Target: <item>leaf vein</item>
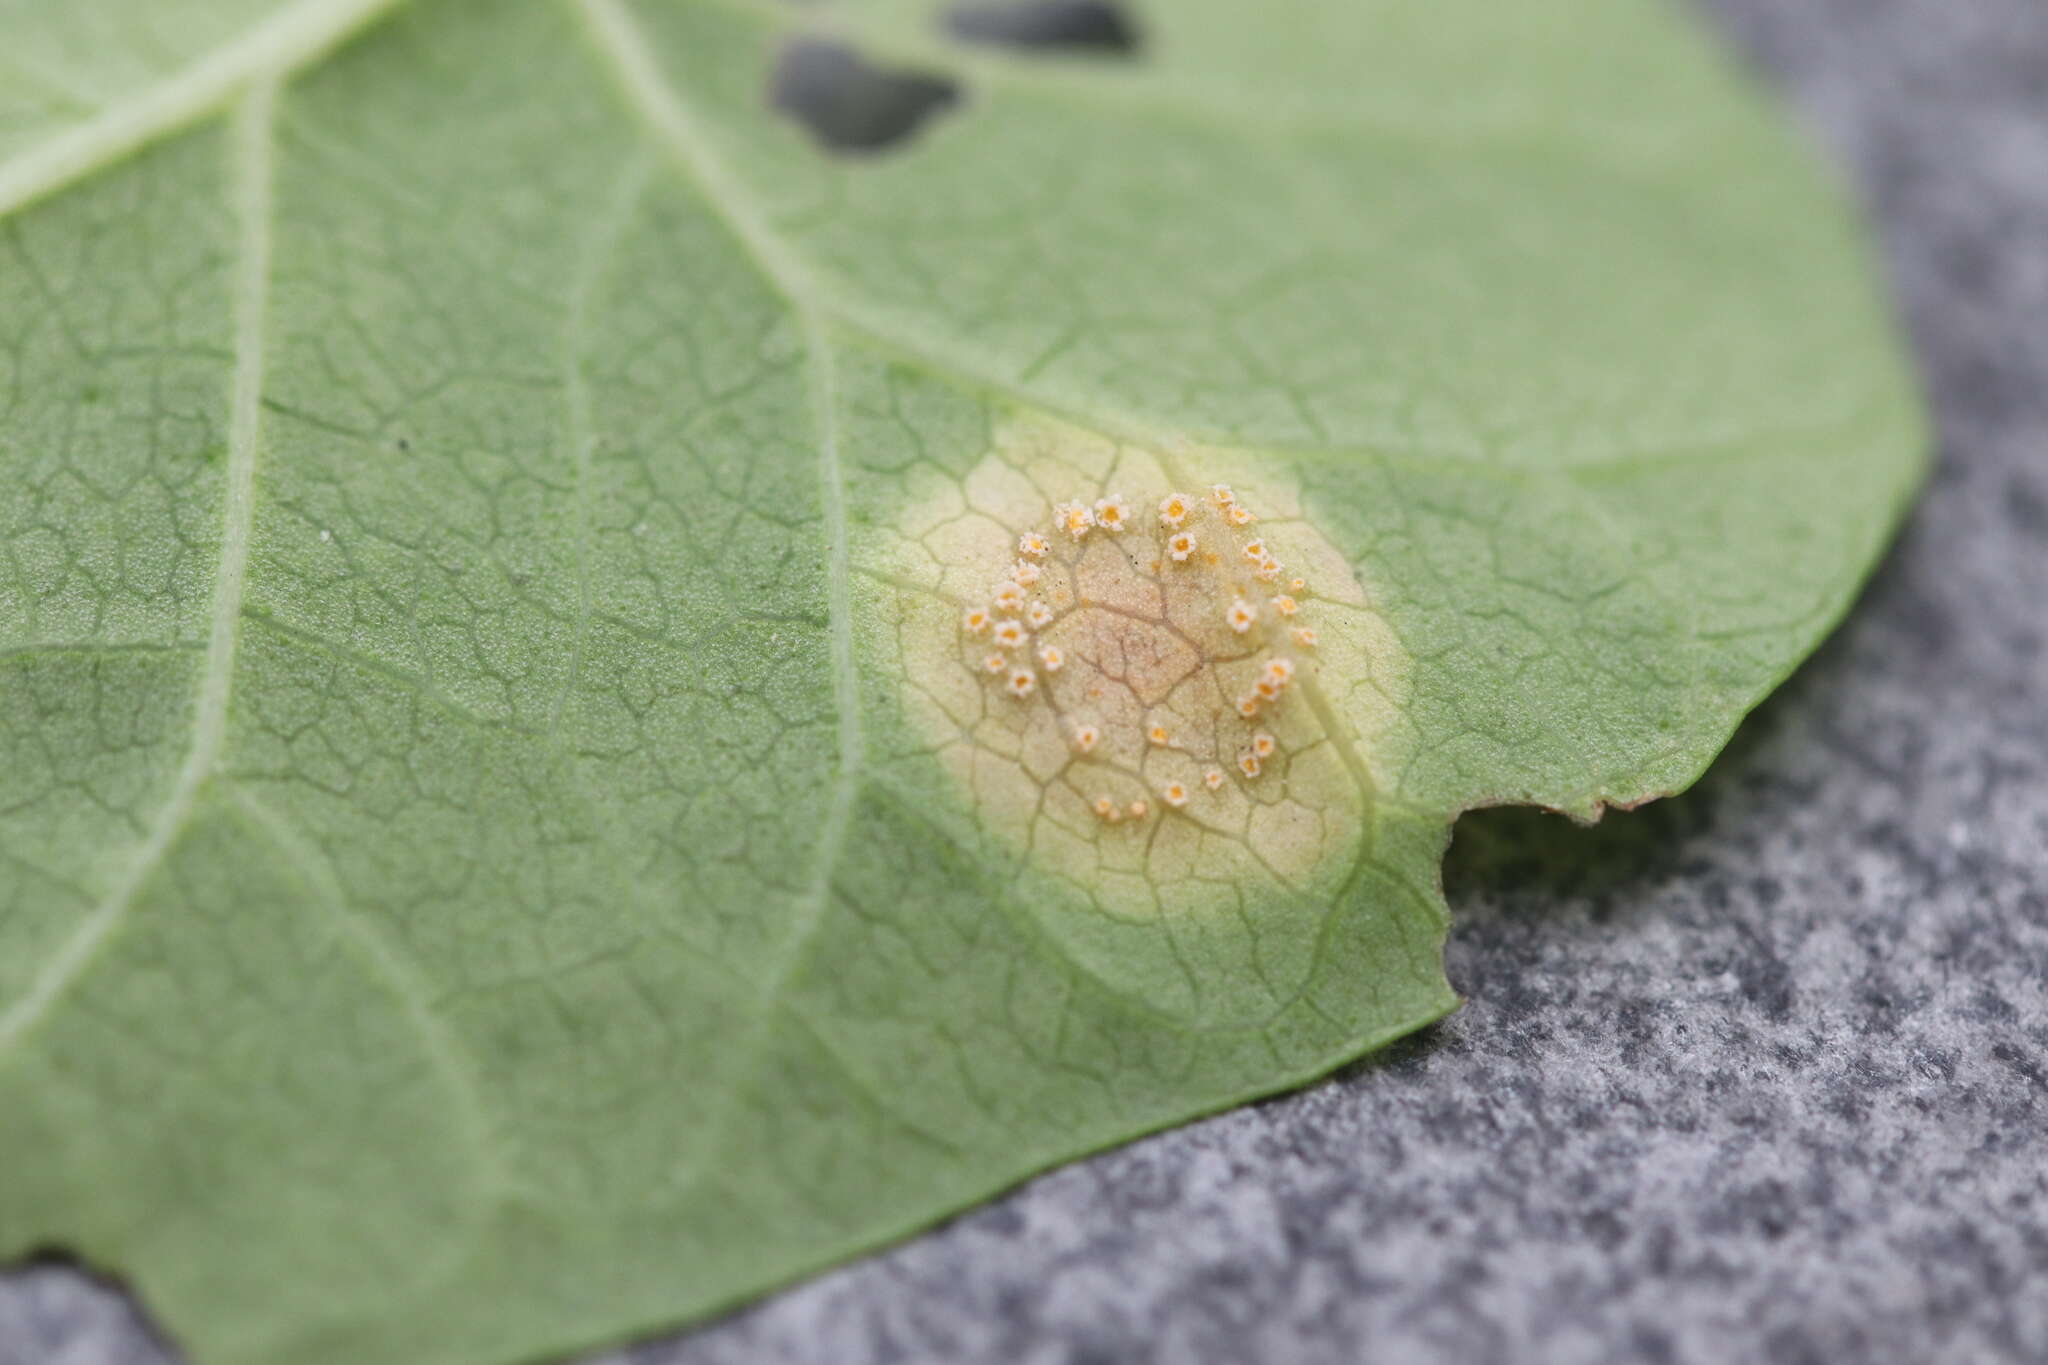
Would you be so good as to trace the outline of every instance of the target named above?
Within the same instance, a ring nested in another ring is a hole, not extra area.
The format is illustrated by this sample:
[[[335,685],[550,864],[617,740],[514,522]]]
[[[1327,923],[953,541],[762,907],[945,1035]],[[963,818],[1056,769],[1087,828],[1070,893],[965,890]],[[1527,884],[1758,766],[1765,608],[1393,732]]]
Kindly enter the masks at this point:
[[[645,156],[635,156],[619,177],[608,210],[591,237],[572,282],[563,341],[564,420],[573,455],[571,494],[577,603],[570,662],[546,723],[550,734],[558,729],[563,710],[581,678],[593,616],[593,596],[591,566],[592,517],[590,484],[596,439],[589,384],[584,365],[593,297],[602,284],[622,239],[645,194],[652,168]]]
[[[300,0],[166,79],[0,165],[0,217],[48,195],[229,103],[240,91],[271,83],[318,58],[397,0]]]
[[[223,529],[206,662],[194,700],[193,737],[172,789],[145,839],[134,851],[112,888],[37,974],[27,991],[0,1016],[0,1059],[44,1019],[89,966],[126,917],[141,888],[182,832],[200,791],[212,774],[224,740],[227,705],[232,688],[252,518],[253,485],[260,430],[272,214],[273,130],[277,85],[268,81],[255,87],[237,110],[232,144],[234,205],[241,229],[240,255],[233,287],[235,359],[230,397],[228,456],[222,501]]]

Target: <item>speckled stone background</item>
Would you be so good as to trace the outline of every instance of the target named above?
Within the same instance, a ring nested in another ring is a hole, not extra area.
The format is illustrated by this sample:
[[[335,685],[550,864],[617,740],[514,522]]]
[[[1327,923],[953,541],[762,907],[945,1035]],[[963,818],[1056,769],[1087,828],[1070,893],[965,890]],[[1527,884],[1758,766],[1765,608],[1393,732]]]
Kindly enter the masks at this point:
[[[1753,720],[1694,792],[1584,831],[1526,812],[1492,812],[1462,822],[1446,876],[1455,913],[1449,973],[1472,1002],[1454,1019],[1331,1082],[1064,1169],[926,1236],[683,1337],[602,1358],[602,1365],[893,1365],[897,1362],[1105,1365],[1126,1362],[1931,1362],[2048,1361],[2048,488],[2048,5],[2041,0],[1704,0],[1709,16],[1772,75],[1870,204],[1938,414],[1943,459],[1927,497],[1862,604],[1834,640]],[[120,1295],[59,1266],[0,1274],[0,1365],[167,1365],[176,1359]]]

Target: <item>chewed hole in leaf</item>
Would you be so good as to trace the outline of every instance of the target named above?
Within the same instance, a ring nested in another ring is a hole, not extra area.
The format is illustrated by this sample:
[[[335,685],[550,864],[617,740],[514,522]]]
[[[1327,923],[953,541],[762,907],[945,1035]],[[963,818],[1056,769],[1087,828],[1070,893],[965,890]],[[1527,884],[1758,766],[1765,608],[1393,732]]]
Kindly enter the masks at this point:
[[[1120,7],[1102,0],[976,0],[954,6],[947,14],[947,29],[960,41],[1035,51],[1078,51],[1127,57],[1136,55],[1140,42],[1137,28]]]
[[[959,87],[949,79],[923,72],[889,70],[872,64],[846,44],[813,37],[799,37],[786,43],[770,79],[770,103],[803,124],[825,149],[840,153],[867,153],[892,147],[911,137],[925,122],[959,100]]]

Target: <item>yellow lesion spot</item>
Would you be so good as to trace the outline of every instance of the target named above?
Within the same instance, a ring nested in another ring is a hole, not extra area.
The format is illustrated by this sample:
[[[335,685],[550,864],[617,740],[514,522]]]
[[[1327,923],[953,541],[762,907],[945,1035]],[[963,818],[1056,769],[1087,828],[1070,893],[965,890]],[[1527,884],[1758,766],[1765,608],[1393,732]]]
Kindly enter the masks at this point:
[[[892,574],[900,589],[893,648],[905,666],[906,707],[982,822],[1060,887],[1077,891],[1119,922],[1240,905],[1252,881],[1330,894],[1359,852],[1373,773],[1390,747],[1406,677],[1401,654],[1342,555],[1318,534],[1297,493],[1255,457],[1184,449],[1156,453],[1039,418],[1017,418],[950,496],[953,511],[906,507]],[[1296,565],[1289,593],[1275,593],[1282,558]]]

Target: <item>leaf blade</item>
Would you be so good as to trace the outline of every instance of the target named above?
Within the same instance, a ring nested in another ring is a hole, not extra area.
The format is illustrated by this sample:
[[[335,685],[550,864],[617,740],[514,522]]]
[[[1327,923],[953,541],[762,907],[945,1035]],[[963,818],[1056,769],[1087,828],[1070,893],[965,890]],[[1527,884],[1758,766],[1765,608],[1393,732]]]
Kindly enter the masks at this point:
[[[1845,605],[1917,476],[1918,416],[1843,221],[1800,161],[1684,37],[1622,3],[1573,7],[1596,31],[1653,29],[1650,67],[1694,93],[1647,129],[1616,129],[1572,105],[1530,134],[1531,98],[1574,82],[1568,55],[1516,63],[1474,20],[1372,11],[1400,41],[1511,63],[1513,100],[1434,129],[1380,97],[1362,110],[1313,89],[1271,126],[1227,127],[1189,95],[1228,74],[1168,55],[1156,72],[1018,70],[882,31],[883,50],[950,63],[981,97],[894,160],[834,166],[762,108],[759,83],[793,14],[591,0],[558,8],[402,10],[292,80],[281,98],[269,308],[249,310],[249,212],[225,214],[229,136],[206,124],[11,212],[15,378],[48,376],[46,407],[6,418],[0,456],[35,494],[11,506],[0,693],[28,777],[4,787],[3,961],[58,963],[55,993],[0,971],[0,1010],[30,1010],[0,1054],[0,1254],[59,1237],[126,1269],[201,1359],[515,1359],[704,1313],[909,1230],[1058,1160],[1312,1077],[1449,1010],[1436,870],[1452,814],[1481,800],[1537,800],[1583,813],[1684,782]],[[1225,470],[1310,554],[1330,603],[1384,626],[1365,665],[1318,684],[1336,839],[1281,828],[1216,840],[1235,910],[1136,917],[1001,828],[1000,803],[948,770],[917,699],[932,599],[992,551],[932,527],[1014,525],[1002,475],[1110,479],[1155,466],[1189,487]],[[1531,271],[1589,232],[1601,264],[1672,310],[1674,337],[1584,261],[1552,280]],[[124,541],[175,566],[131,581],[88,551]],[[106,309],[73,242],[99,247],[134,317]],[[75,426],[96,380],[132,405],[123,425]],[[1763,460],[1813,501],[1848,483],[1838,506],[1801,508],[1745,469]],[[247,581],[198,566],[236,557],[236,488],[248,489]],[[88,516],[60,490],[98,479],[130,499]],[[154,369],[107,370],[111,316]],[[1725,389],[1703,398],[1681,361],[1705,355]],[[134,899],[101,934],[90,908]],[[1728,528],[1775,514],[1760,542]]]

